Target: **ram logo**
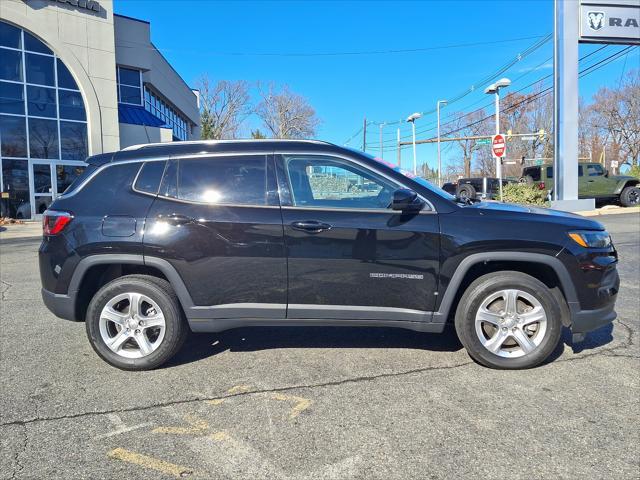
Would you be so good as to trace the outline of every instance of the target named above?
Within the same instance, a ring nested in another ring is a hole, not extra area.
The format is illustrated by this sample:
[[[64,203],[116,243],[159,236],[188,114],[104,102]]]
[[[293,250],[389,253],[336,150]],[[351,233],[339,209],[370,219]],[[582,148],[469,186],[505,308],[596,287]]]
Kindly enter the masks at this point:
[[[604,25],[605,16],[605,12],[599,11],[589,11],[587,14],[588,20],[588,24],[591,29],[595,31],[600,30]]]

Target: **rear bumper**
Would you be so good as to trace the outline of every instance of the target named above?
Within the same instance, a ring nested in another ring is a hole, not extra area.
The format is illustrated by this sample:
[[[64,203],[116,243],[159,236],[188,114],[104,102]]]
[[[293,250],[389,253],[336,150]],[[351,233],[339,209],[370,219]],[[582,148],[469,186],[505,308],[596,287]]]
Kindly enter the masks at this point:
[[[75,299],[68,295],[53,293],[43,288],[41,292],[43,300],[47,308],[55,315],[63,319],[76,321],[75,308]]]

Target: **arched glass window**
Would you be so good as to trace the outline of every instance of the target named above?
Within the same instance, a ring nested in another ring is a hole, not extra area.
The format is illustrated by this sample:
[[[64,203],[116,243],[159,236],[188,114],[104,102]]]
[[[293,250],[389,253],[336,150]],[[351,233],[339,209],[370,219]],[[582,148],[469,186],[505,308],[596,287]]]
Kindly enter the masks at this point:
[[[70,166],[79,167],[88,154],[88,138],[86,110],[79,87],[67,67],[47,45],[33,35],[11,24],[0,21],[0,156],[2,163],[0,175],[2,215],[29,218],[34,211],[37,215],[69,183],[68,172],[81,171],[81,168],[66,168]],[[46,178],[47,166],[51,173],[51,179]],[[58,172],[62,172],[64,178],[59,178]]]

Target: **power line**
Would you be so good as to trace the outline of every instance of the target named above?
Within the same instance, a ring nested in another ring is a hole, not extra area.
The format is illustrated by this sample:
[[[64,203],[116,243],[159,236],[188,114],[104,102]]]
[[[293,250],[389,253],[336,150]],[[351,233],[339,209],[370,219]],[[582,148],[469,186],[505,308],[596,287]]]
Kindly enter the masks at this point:
[[[465,117],[484,110],[493,105],[493,101],[490,102],[475,110],[466,113],[448,122],[441,123],[441,128],[457,121]],[[552,77],[554,74],[549,74],[534,81],[527,85],[509,93],[509,95],[521,92]],[[625,49],[617,52],[611,55],[600,62],[597,62],[586,68],[592,68],[607,60],[614,61],[622,55],[631,51],[627,49],[634,47],[628,47]],[[608,45],[605,45],[579,58],[579,61],[583,61],[608,47]],[[417,132],[417,135],[423,134],[427,132],[435,130],[436,126],[425,128]],[[384,142],[391,146],[394,144],[394,140],[387,140]],[[514,79],[514,82],[526,76],[528,72]],[[410,135],[405,135],[400,138],[402,139],[406,139],[410,137]],[[449,118],[456,114],[454,113],[448,115],[444,118]],[[435,125],[435,122],[432,122],[427,125]],[[479,103],[482,99],[474,103]],[[586,69],[580,72],[582,74]]]
[[[426,47],[405,49],[372,50],[356,51],[328,52],[239,52],[209,51],[201,49],[187,49],[155,48],[163,52],[182,53],[193,53],[217,56],[243,56],[266,57],[325,57],[348,56],[375,55],[401,54],[408,53],[418,53],[439,50],[457,48],[464,48],[511,43],[527,40],[544,38],[547,37],[543,35],[530,36],[480,42],[464,43]],[[119,45],[119,48],[145,48],[144,46],[130,45]]]
[[[463,98],[477,90],[476,85],[484,85],[494,79],[506,72],[510,68],[528,56],[548,42],[553,38],[553,34],[547,34],[526,49],[521,53],[519,53],[513,58],[494,72],[472,84],[469,88],[459,93],[448,101],[449,105]],[[397,121],[372,121],[371,124],[376,125],[383,123],[387,125],[396,125],[404,122],[401,120]],[[420,112],[423,115],[428,115],[434,113],[436,109]]]
[[[602,68],[625,55],[629,54],[633,50],[639,47],[634,45],[625,47],[625,48],[587,67],[579,72],[579,78],[582,78]],[[547,95],[553,91],[553,86],[550,86],[515,104],[506,106],[501,109],[501,113],[503,113],[507,110],[516,108],[523,104],[532,102]],[[480,123],[492,118],[495,114],[490,114],[482,118],[447,133],[450,135],[457,133],[469,127]],[[399,147],[402,149],[411,147],[411,145],[406,145]]]

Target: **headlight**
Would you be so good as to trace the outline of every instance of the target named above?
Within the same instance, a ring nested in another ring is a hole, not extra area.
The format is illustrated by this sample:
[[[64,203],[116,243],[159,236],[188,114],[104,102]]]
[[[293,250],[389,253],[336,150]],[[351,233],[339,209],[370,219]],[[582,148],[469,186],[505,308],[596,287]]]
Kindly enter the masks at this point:
[[[608,248],[611,244],[611,238],[607,231],[576,231],[574,232],[569,232],[569,237],[577,244],[585,248]]]

